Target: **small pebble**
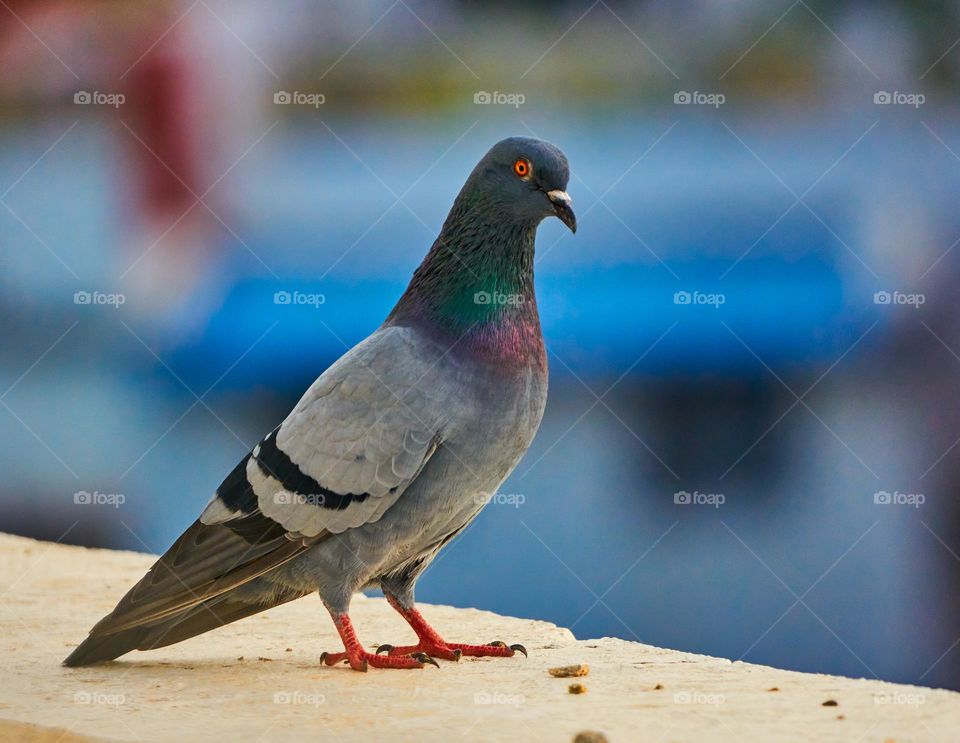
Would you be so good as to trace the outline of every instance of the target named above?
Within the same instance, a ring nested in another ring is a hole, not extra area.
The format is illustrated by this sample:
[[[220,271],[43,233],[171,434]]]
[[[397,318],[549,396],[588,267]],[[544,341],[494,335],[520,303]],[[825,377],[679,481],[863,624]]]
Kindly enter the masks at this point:
[[[596,731],[581,731],[574,738],[573,743],[608,743],[608,739],[603,733]]]
[[[568,686],[568,692],[571,694],[582,694],[586,693],[587,689],[585,685],[578,683],[573,683]]]
[[[576,664],[578,665],[572,665],[552,668],[548,671],[552,677],[563,678],[587,676],[589,673],[589,666],[586,664]]]
[[[778,692],[780,688],[776,687],[772,687],[767,690],[769,692]]]
[[[660,690],[664,689],[664,686],[662,684],[658,683],[654,688],[654,690]]]
[[[822,703],[822,706],[827,707],[833,707],[838,706],[838,702],[837,701],[832,699],[828,699]]]

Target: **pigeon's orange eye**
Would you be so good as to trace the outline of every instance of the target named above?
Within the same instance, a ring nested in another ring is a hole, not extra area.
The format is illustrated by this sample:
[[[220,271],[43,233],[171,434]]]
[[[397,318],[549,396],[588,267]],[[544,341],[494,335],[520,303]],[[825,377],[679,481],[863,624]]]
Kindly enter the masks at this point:
[[[516,160],[513,166],[514,171],[516,175],[522,178],[528,177],[531,173],[532,167],[529,161],[525,158],[521,158]]]

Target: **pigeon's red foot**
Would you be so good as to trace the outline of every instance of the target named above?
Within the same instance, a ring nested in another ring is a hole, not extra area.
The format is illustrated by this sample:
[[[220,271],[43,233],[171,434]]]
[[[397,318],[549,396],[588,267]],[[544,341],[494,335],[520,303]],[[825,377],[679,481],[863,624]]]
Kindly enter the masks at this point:
[[[347,613],[334,618],[334,622],[344,643],[345,651],[333,653],[324,652],[320,657],[321,662],[328,666],[332,666],[343,661],[347,661],[352,669],[365,672],[369,667],[406,669],[413,668],[422,668],[428,663],[439,667],[435,660],[424,652],[414,652],[401,657],[393,657],[370,653],[364,649],[357,638]]]
[[[435,660],[424,653],[417,653],[403,657],[392,657],[374,654],[361,649],[358,653],[350,654],[346,652],[322,653],[320,659],[325,665],[332,666],[343,661],[348,661],[353,670],[366,671],[369,666],[377,668],[395,668],[399,669],[416,668],[423,668],[426,663],[438,666]]]
[[[382,644],[377,649],[377,654],[386,654],[386,657],[412,657],[423,652],[431,657],[451,661],[458,661],[462,654],[461,650],[456,650],[442,642],[427,642],[421,641],[416,645],[395,647],[389,644]]]
[[[503,641],[494,641],[488,644],[478,645],[455,643],[450,643],[449,647],[460,652],[465,656],[476,657],[512,657],[517,652],[522,653],[527,658],[527,650],[522,644],[515,644],[508,646]]]
[[[480,645],[457,643],[448,643],[441,641],[439,643],[422,641],[416,645],[395,647],[387,644],[378,646],[377,653],[387,653],[390,657],[407,656],[413,656],[420,653],[425,653],[431,657],[454,661],[458,661],[462,656],[477,657],[512,657],[517,652],[527,655],[525,647],[519,644],[508,646],[501,641],[494,641],[488,644]]]
[[[445,642],[415,608],[404,608],[393,596],[387,595],[388,601],[406,620],[417,635],[419,640],[417,645],[396,647],[388,644],[380,645],[377,650],[377,654],[386,653],[388,657],[414,657],[418,654],[426,653],[430,657],[453,661],[457,661],[461,656],[478,657],[511,657],[520,651],[526,658],[527,652],[523,645],[517,644],[508,646],[500,640],[480,645]]]

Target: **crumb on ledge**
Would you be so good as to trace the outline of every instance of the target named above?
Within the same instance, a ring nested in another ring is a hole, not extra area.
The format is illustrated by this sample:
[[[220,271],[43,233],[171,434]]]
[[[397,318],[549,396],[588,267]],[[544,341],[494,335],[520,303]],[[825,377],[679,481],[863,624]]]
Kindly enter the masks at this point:
[[[580,677],[589,675],[589,666],[586,664],[577,664],[552,668],[549,669],[550,676],[561,678]]]

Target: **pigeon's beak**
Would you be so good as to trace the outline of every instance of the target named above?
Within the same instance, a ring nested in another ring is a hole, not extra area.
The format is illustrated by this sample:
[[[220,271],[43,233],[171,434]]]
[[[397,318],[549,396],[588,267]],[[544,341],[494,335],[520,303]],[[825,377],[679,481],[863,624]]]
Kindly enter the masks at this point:
[[[554,207],[555,212],[559,219],[575,234],[577,227],[576,217],[571,207],[571,198],[565,191],[557,189],[548,191],[547,195]]]

